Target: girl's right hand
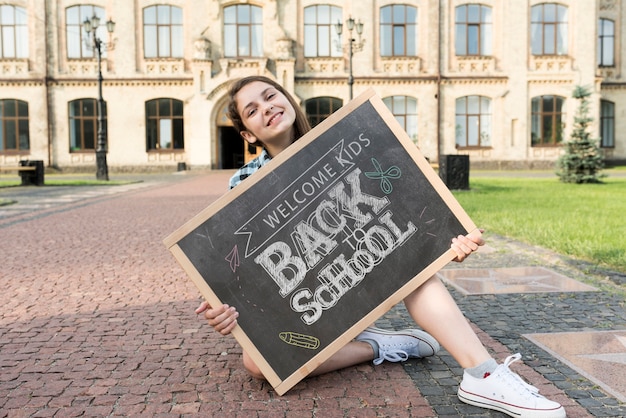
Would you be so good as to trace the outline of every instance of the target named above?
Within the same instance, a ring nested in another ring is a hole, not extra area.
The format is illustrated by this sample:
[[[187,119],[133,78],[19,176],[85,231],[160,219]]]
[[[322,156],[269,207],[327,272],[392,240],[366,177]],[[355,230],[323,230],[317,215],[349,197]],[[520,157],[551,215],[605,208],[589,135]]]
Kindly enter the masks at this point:
[[[206,318],[209,325],[222,335],[228,335],[237,324],[237,318],[239,315],[235,308],[225,304],[216,308],[213,308],[204,300],[195,311],[196,314],[204,313],[204,317]]]

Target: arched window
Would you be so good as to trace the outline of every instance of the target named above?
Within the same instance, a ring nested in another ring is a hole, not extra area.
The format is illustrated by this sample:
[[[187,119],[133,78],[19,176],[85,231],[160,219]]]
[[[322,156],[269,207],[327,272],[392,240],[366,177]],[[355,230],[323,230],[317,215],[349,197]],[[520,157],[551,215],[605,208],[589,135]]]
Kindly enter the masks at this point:
[[[147,151],[158,151],[163,150],[167,151],[184,149],[183,114],[183,102],[179,100],[167,98],[161,98],[147,101],[145,105],[146,113],[146,129]]]
[[[417,101],[415,98],[406,96],[392,96],[383,98],[384,103],[393,114],[398,122],[404,129],[413,142],[417,143],[418,134],[417,129]]]
[[[229,6],[224,8],[224,56],[236,58],[239,57],[263,57],[262,19],[262,7],[244,4]]]
[[[564,115],[565,117],[563,108],[565,101],[564,97],[549,95],[532,98],[531,107],[531,146],[553,146],[563,143]]]
[[[27,102],[15,99],[4,99],[0,101],[0,153],[5,153],[25,151],[30,150],[29,129],[29,114]]]
[[[343,54],[341,48],[339,37],[334,26],[338,22],[342,22],[342,10],[340,7],[328,5],[315,5],[304,8],[304,57],[341,57]]]
[[[492,134],[492,122],[491,99],[487,97],[474,95],[459,98],[456,100],[455,129],[455,142],[457,147],[490,147]]]
[[[605,19],[599,19],[598,26],[598,35],[597,54],[598,66],[603,67],[613,67],[615,64],[614,58],[615,44],[615,24],[613,20]]]
[[[144,55],[145,58],[179,58],[183,57],[183,43],[184,41],[182,8],[168,5],[147,6],[143,11]]]
[[[0,58],[28,58],[29,54],[28,47],[28,38],[27,15],[25,8],[9,5],[0,5]]]
[[[533,55],[566,55],[568,52],[568,7],[554,3],[544,3],[536,5],[531,8],[531,46]]]
[[[417,21],[418,9],[414,6],[394,4],[380,8],[380,55],[384,57],[395,56],[417,56]]]
[[[611,148],[615,147],[615,103],[605,100],[601,100],[600,119],[600,125],[601,141],[600,146],[603,148]]]
[[[491,7],[475,4],[457,6],[455,15],[456,31],[456,36],[455,43],[456,55],[461,56],[492,56],[492,11]]]
[[[97,116],[97,99],[80,99],[69,102],[69,119],[70,152],[92,151],[96,150],[98,125]],[[103,102],[103,114],[104,132],[108,132],[106,124],[107,123],[106,114],[107,116],[106,102]]]
[[[307,117],[311,126],[315,126],[321,122],[337,110],[342,107],[343,103],[341,99],[330,97],[318,97],[316,98],[312,98],[307,100],[304,105]]]
[[[83,22],[90,19],[94,16],[100,17],[100,22],[105,22],[105,12],[103,8],[91,5],[78,5],[66,8],[66,31],[67,53],[68,58],[73,59],[78,59],[91,58],[95,57],[95,53],[90,43],[83,41],[89,37],[83,27]],[[101,39],[107,39],[108,35],[106,25],[100,24],[96,30],[96,36]],[[106,48],[102,50],[102,56],[106,57]]]

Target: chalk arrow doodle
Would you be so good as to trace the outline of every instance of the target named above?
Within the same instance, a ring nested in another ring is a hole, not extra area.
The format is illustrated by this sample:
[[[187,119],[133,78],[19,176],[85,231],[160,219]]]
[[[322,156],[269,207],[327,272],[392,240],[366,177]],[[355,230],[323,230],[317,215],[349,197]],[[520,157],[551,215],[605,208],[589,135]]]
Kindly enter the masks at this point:
[[[393,190],[392,182],[388,179],[396,179],[400,178],[401,174],[401,170],[396,166],[392,166],[385,171],[383,171],[382,167],[378,161],[374,158],[370,159],[376,171],[374,172],[364,172],[365,176],[371,179],[380,179],[380,184],[381,190],[386,194],[390,194]]]
[[[298,333],[292,332],[280,332],[279,336],[281,340],[288,344],[299,347],[315,350],[320,346],[320,340],[316,337]]]
[[[237,268],[240,264],[240,259],[237,245],[235,245],[231,251],[225,258],[225,260],[229,262],[231,270],[235,273]]]

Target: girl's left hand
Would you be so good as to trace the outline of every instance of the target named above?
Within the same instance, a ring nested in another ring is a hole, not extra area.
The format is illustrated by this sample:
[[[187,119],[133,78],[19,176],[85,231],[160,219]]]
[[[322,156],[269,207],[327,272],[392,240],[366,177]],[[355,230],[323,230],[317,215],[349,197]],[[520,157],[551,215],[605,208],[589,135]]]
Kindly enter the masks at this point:
[[[483,229],[477,229],[465,236],[461,235],[452,239],[451,247],[457,255],[453,261],[462,262],[465,258],[478,249],[478,247],[483,245],[486,243],[482,237]]]

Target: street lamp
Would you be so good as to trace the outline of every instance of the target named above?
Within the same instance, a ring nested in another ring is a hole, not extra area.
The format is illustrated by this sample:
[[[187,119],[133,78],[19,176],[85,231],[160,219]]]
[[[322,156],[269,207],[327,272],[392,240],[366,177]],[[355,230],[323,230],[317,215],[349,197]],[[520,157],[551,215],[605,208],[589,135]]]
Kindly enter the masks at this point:
[[[349,75],[348,79],[349,91],[349,99],[352,100],[353,96],[353,86],[354,82],[353,73],[353,54],[362,51],[365,40],[361,38],[364,24],[360,20],[357,22],[350,16],[345,22],[349,32],[349,39],[347,48],[349,59]],[[343,31],[343,24],[339,21],[335,24],[335,28],[338,35],[341,36]],[[358,43],[352,34],[355,28],[359,38]],[[344,50],[340,43],[337,49]]]
[[[101,68],[102,50],[112,50],[114,46],[112,42],[104,43],[96,34],[98,26],[100,25],[100,18],[94,14],[91,19],[86,19],[83,23],[83,27],[87,34],[87,44],[89,48],[96,51],[98,70],[98,90],[97,113],[97,137],[96,160],[97,169],[96,176],[97,180],[109,180],[107,160],[106,127],[104,121],[104,101],[102,95],[102,90],[103,78]],[[114,30],[115,26],[115,22],[110,19],[106,22],[107,31],[111,34]]]

